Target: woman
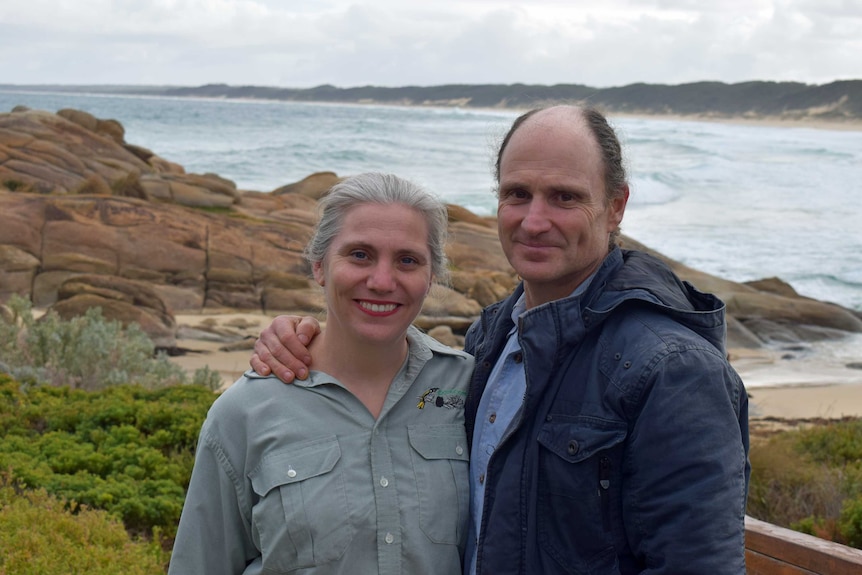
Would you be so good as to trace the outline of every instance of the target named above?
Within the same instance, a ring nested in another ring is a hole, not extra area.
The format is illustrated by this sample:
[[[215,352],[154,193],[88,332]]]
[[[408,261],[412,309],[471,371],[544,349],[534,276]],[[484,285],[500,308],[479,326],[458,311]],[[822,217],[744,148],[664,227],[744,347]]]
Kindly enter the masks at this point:
[[[308,379],[285,387],[278,379],[247,372],[213,404],[201,431],[194,469],[178,531],[169,572],[173,574],[304,573],[460,573],[468,516],[468,454],[462,409],[473,362],[471,356],[444,346],[411,326],[433,282],[446,276],[446,207],[419,187],[393,175],[364,174],[341,181],[321,202],[322,216],[305,251],[316,281],[324,288],[327,310],[327,329],[310,344],[314,359]]]

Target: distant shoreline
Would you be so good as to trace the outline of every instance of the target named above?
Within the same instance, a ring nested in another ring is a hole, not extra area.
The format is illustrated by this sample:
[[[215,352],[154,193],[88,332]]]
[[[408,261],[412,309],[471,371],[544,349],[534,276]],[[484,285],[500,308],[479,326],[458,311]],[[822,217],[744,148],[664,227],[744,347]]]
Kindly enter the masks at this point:
[[[783,128],[808,128],[820,130],[845,131],[862,131],[862,119],[847,119],[839,121],[831,121],[820,119],[788,119],[777,117],[719,117],[702,115],[690,116],[671,114],[667,115],[649,114],[651,115],[608,112],[609,116],[612,120],[622,118],[698,122]]]
[[[603,110],[611,120],[618,119],[637,119],[725,124],[780,128],[807,128],[819,130],[844,131],[862,131],[862,119],[825,120],[821,118],[785,118],[772,116],[756,117],[728,116],[719,116],[703,114],[693,115],[616,112],[612,110]],[[220,101],[275,102],[283,102],[308,105],[369,106],[377,106],[399,108],[454,109],[458,108],[480,112],[505,112],[520,113],[528,111],[533,108],[517,107],[470,107],[464,108],[458,105],[401,103],[368,101],[354,102],[324,101],[289,101],[265,98],[231,98],[207,96],[178,96],[159,94],[135,93],[120,93],[50,90],[8,90],[0,85],[0,93],[26,93],[42,95],[57,94],[105,97],[195,99]]]
[[[537,107],[566,103],[594,105],[612,118],[636,118],[656,120],[702,122],[775,127],[800,127],[823,130],[862,131],[862,80],[843,80],[821,85],[810,85],[797,82],[776,82],[756,81],[733,84],[706,81],[679,85],[639,84],[606,88],[597,88],[576,84],[539,85],[503,84],[416,86],[393,87],[367,86],[343,88],[327,85],[299,89],[262,86],[233,86],[226,84],[211,84],[195,87],[147,85],[62,85],[52,84],[30,85],[0,84],[0,91],[101,96],[177,98],[261,102],[289,102],[306,104],[409,107],[516,113]]]

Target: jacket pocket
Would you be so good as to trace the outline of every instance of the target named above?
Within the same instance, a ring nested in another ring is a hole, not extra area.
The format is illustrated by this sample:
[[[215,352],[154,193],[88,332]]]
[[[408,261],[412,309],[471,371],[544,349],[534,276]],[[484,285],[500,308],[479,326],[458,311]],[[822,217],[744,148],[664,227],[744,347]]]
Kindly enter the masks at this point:
[[[540,546],[570,573],[617,573],[619,568],[614,543],[615,518],[619,513],[619,498],[621,478],[621,457],[628,426],[623,422],[582,416],[552,415],[542,426],[537,438],[540,446],[538,489],[538,530]]]
[[[342,456],[337,438],[332,436],[308,441],[268,454],[249,475],[253,490],[261,499],[252,507],[252,522],[258,538],[265,570],[278,573],[300,568],[317,566],[340,558],[353,538],[356,529],[351,522],[344,478],[337,465]]]
[[[432,542],[461,545],[465,541],[469,509],[469,459],[464,424],[459,424],[415,425],[408,426],[408,435],[411,448],[411,458],[416,481],[420,528]]]

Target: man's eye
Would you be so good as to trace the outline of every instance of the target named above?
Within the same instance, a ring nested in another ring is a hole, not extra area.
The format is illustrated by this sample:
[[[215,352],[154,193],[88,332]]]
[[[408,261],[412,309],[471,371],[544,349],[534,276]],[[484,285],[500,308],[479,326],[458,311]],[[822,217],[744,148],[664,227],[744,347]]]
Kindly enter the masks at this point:
[[[365,260],[368,259],[368,255],[366,252],[357,250],[350,253],[351,257],[355,259],[361,260]]]

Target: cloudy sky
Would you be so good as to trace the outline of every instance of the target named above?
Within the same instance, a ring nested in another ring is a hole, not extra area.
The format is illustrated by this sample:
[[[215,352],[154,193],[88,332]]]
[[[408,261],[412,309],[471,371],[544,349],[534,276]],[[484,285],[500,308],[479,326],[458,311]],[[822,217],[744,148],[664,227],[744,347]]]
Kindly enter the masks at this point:
[[[0,84],[144,84],[193,86],[209,83],[245,84],[303,88],[327,83],[342,87],[369,85],[389,86],[493,83],[584,84],[596,87],[618,86],[638,82],[676,84],[695,81],[787,80],[821,84],[840,79],[862,79],[862,0],[603,0],[599,3],[573,0],[524,0],[517,2],[487,0],[37,0],[1,0],[0,5]]]

